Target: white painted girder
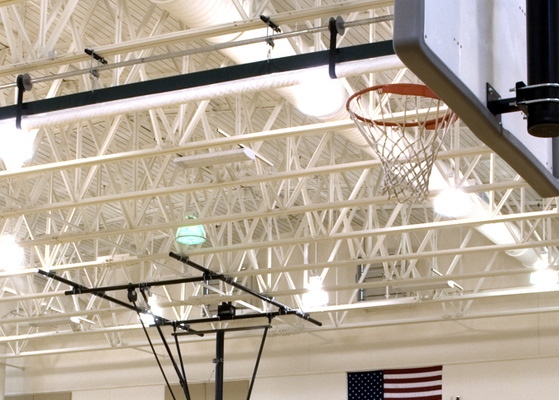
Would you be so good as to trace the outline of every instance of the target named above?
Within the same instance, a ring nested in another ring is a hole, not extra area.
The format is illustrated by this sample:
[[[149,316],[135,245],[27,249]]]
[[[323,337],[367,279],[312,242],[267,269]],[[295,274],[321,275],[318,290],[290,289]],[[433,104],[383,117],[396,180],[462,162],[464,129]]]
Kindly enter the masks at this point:
[[[262,22],[259,17],[242,21],[198,29],[191,29],[183,31],[173,32],[158,35],[147,38],[132,39],[121,43],[104,44],[96,47],[96,51],[106,57],[129,53],[152,48],[198,40],[248,30],[262,28]],[[389,6],[393,4],[393,0],[354,0],[332,5],[282,13],[273,15],[273,20],[279,24],[293,23],[320,17],[328,18],[334,15],[344,14],[348,12],[362,11]],[[70,64],[83,61],[88,61],[90,57],[79,51],[74,53],[62,54],[53,59],[44,58],[24,63],[14,62],[10,65],[0,66],[0,77],[35,71],[47,68]],[[14,49],[20,47],[14,45]]]
[[[491,299],[512,296],[522,296],[538,294],[556,294],[559,288],[555,287],[544,290],[538,290],[532,287],[522,287],[505,290],[496,290],[471,295],[451,296],[442,297],[432,300],[420,301],[415,297],[406,297],[389,300],[372,301],[355,304],[322,307],[311,310],[319,319],[321,313],[336,311],[342,311],[361,310],[369,308],[384,308],[412,304],[419,307],[433,303],[467,300],[472,298],[483,299]],[[424,318],[419,321],[415,318],[410,318],[398,320],[391,320],[369,321],[357,324],[353,323],[343,324],[335,328],[353,329],[374,326],[388,326],[426,322],[439,322],[453,319],[457,320],[477,318],[486,318],[513,315],[521,315],[528,312],[527,310],[506,309],[487,313],[481,313],[469,315],[442,315]],[[9,343],[39,340],[47,338],[55,339],[75,335],[79,336],[86,335],[104,334],[120,332],[130,332],[142,330],[140,324],[129,324],[131,325],[109,326],[83,331],[61,330],[57,332],[42,332],[17,335],[0,336],[0,343]],[[541,307],[530,309],[530,313],[538,313],[557,312],[558,308]],[[300,327],[301,332],[307,331],[308,327]],[[320,330],[332,328],[327,325]],[[311,331],[317,329],[311,327]]]
[[[534,219],[558,218],[559,214],[556,209],[549,211],[538,211],[508,215],[502,215],[493,217],[458,220],[448,220],[436,222],[431,222],[385,228],[360,230],[355,230],[351,232],[339,232],[324,236],[309,238],[304,237],[292,239],[283,239],[272,241],[266,241],[258,243],[238,244],[232,244],[224,246],[215,246],[211,248],[201,248],[190,251],[190,255],[199,255],[217,252],[227,252],[272,246],[281,246],[299,243],[332,241],[390,234],[404,234],[412,232],[423,232],[433,229],[467,227]],[[154,230],[163,230],[184,225],[182,220],[132,228],[126,228],[66,234],[58,234],[32,240],[20,241],[20,245],[26,247],[30,246],[47,245],[78,241],[135,232],[144,232]]]
[[[150,198],[156,196],[163,196],[187,192],[201,191],[226,187],[239,187],[277,180],[298,178],[320,174],[331,174],[339,172],[377,167],[379,165],[377,161],[365,161],[313,168],[302,169],[293,171],[268,174],[264,176],[260,175],[242,178],[236,181],[229,181],[217,183],[211,182],[194,184],[187,186],[154,189],[135,192],[126,192],[122,194],[109,195],[78,200],[73,202],[49,203],[39,206],[15,207],[7,207],[2,210],[2,214],[7,217],[71,208],[97,205],[126,200],[138,200],[144,198]],[[514,181],[488,185],[478,185],[467,189],[473,191],[486,191],[497,190],[503,188],[519,188],[527,186],[524,182]],[[28,205],[38,201],[27,201]],[[379,199],[386,199],[382,195]]]
[[[120,120],[100,126],[88,122],[78,125],[75,146],[72,142],[73,128],[40,133],[49,141],[52,164],[45,164],[15,172],[0,172],[0,186],[9,189],[11,198],[2,207],[5,226],[28,226],[24,245],[33,247],[41,263],[58,271],[77,272],[92,284],[101,285],[115,279],[157,279],[169,273],[166,252],[174,249],[173,235],[188,207],[193,206],[201,217],[199,222],[209,225],[209,239],[214,248],[193,249],[190,254],[221,270],[245,280],[256,279],[258,288],[282,296],[295,305],[300,305],[304,277],[313,270],[332,282],[334,271],[353,274],[356,256],[364,253],[363,263],[385,263],[386,275],[426,281],[432,280],[418,265],[454,255],[443,279],[479,279],[471,292],[457,300],[441,295],[432,300],[433,304],[460,303],[456,310],[468,312],[471,305],[487,295],[489,277],[527,275],[527,270],[492,271],[490,262],[481,272],[459,273],[455,268],[463,255],[557,245],[551,232],[557,216],[550,203],[545,207],[528,207],[524,181],[498,182],[491,176],[488,185],[482,172],[490,150],[486,148],[451,148],[441,155],[441,162],[455,161],[465,180],[473,177],[477,184],[467,190],[490,193],[493,207],[510,215],[477,221],[437,221],[426,204],[415,208],[424,210],[421,218],[375,194],[377,163],[368,161],[349,164],[355,151],[349,141],[335,142],[339,131],[354,126],[350,120],[300,126],[292,124],[293,111],[283,101],[268,112],[263,132],[249,133],[257,123],[258,94],[253,98],[238,96],[222,102],[229,105],[230,132],[243,136],[215,139],[210,101],[173,110],[157,109],[143,115],[124,115]],[[167,16],[156,13],[154,5],[136,27],[124,1],[109,11],[115,21],[114,42],[98,49],[121,59],[150,55],[155,46],[207,37],[234,29],[230,26],[160,34]],[[31,269],[13,274],[0,273],[0,278],[27,278],[18,305],[27,314],[17,320],[20,336],[13,335],[13,353],[21,353],[35,336],[24,324],[47,319],[41,298],[49,298],[48,305],[61,308],[70,315],[91,312],[110,347],[123,344],[118,316],[93,298],[82,311],[63,302],[57,285],[45,293],[35,293]],[[267,146],[278,146],[284,164],[270,168],[257,161],[255,166],[229,167],[210,173],[201,170],[187,177],[169,169],[173,153],[211,150],[243,144],[265,153]],[[503,221],[524,224],[524,239],[545,239],[538,244],[471,246],[468,235],[457,248],[438,248],[438,233],[447,228],[467,229],[469,236],[473,225]],[[41,16],[44,30],[52,24],[50,36],[30,37],[29,42],[46,43],[64,35],[75,36],[87,27],[78,27],[68,8],[62,19],[72,22],[66,30],[46,8]],[[197,309],[192,303],[202,302],[199,285],[164,294],[175,315],[189,316]],[[57,60],[28,60],[29,71],[54,66],[66,67],[77,62],[86,67],[87,59],[68,42]],[[150,79],[150,67],[141,64],[129,72],[117,71],[111,76],[102,76],[97,85]],[[299,265],[298,256],[309,251],[317,242],[335,241],[327,257],[330,263],[314,261]],[[331,315],[361,307],[340,295],[338,303],[324,310],[340,328],[354,328],[346,319]],[[324,17],[341,4],[278,15],[286,22]],[[354,291],[360,287],[392,287],[397,282],[327,283],[330,292]],[[99,262],[91,258],[128,252],[136,255],[134,247],[150,253],[133,261]],[[361,1],[344,2],[344,13],[393,3]],[[398,255],[380,238],[388,234],[400,240]],[[24,36],[13,36],[14,55],[28,47]],[[18,70],[22,65],[0,66],[0,77]],[[181,59],[169,69],[188,70],[190,59]],[[260,25],[261,21],[248,20],[234,31]],[[52,94],[63,92],[60,80],[50,88]],[[160,147],[143,146],[141,141],[147,137]],[[89,76],[78,83],[84,88],[92,88]],[[0,297],[0,304],[9,304],[12,300],[6,295]],[[69,7],[78,4],[74,0],[57,4]],[[10,8],[5,18],[18,18]],[[509,292],[511,296],[524,294],[520,289]],[[130,140],[117,142],[128,131]],[[393,214],[389,225],[384,212]],[[188,142],[203,135],[207,140]],[[165,148],[165,138],[174,146]],[[240,299],[234,291],[225,294]],[[444,313],[431,319],[441,321]],[[414,322],[411,318],[394,324]],[[286,122],[287,127],[272,130]]]

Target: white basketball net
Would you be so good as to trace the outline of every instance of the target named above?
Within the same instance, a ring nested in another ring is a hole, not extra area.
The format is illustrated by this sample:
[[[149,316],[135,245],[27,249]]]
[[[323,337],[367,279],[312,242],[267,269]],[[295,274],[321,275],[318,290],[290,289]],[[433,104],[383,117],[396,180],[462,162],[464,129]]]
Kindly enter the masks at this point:
[[[429,179],[435,159],[445,136],[456,118],[453,112],[424,85],[394,84],[369,88],[355,94],[348,99],[347,110],[358,128],[373,148],[380,160],[384,175],[383,180],[382,193],[387,194],[390,199],[395,198],[400,202],[422,202],[428,195]]]

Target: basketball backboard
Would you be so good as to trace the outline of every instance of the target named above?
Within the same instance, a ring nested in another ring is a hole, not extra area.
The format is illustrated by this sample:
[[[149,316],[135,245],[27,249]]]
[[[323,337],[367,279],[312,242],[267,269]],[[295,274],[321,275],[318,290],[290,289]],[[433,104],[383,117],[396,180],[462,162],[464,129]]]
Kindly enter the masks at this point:
[[[528,133],[523,113],[517,112],[495,116],[487,108],[487,91],[488,83],[502,98],[515,97],[510,92],[517,82],[527,80],[526,41],[526,0],[395,0],[394,47],[399,58],[456,113],[478,138],[488,145],[521,175],[542,197],[559,196],[559,182],[553,175],[553,141],[558,139],[533,137]]]

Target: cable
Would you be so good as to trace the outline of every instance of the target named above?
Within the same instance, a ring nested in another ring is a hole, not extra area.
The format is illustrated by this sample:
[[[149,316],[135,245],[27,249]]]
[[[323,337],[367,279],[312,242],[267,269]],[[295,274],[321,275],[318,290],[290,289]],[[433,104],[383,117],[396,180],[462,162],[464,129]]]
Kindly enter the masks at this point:
[[[247,400],[250,400],[253,388],[261,358],[266,338],[268,332],[269,326],[265,326],[264,330],[256,361],[251,380],[247,396]],[[271,323],[271,316],[269,319],[269,323]]]
[[[174,394],[170,384],[167,378],[163,368],[154,347],[143,321],[141,318],[139,311],[136,311],[140,322],[147,339],[151,349],[153,353],[160,370],[168,388],[173,399],[173,400],[177,400]],[[136,303],[135,301],[132,301],[133,305],[137,308]]]
[[[185,389],[185,393],[187,398],[187,400],[191,400],[190,394],[189,392],[185,369],[181,352],[178,340],[178,336],[176,334],[176,325],[173,325],[173,330],[175,334],[175,340],[177,351],[177,355],[180,362],[180,366],[182,371],[182,376],[184,380]]]

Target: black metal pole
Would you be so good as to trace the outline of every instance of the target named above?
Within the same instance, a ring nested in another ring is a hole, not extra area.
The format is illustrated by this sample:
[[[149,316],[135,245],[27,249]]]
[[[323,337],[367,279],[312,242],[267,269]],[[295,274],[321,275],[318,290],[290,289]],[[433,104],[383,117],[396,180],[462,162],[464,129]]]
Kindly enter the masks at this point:
[[[180,364],[182,375],[184,379],[184,389],[185,395],[187,400],[191,400],[185,369],[180,347],[176,330],[176,326],[174,326],[173,329],[174,338],[176,346],[177,352],[177,357],[180,363]]]
[[[250,326],[238,327],[224,328],[218,329],[224,332],[233,332],[253,330],[260,329],[270,328],[270,325],[260,325],[256,326]],[[197,333],[212,334],[216,333],[217,329],[208,329],[206,330],[202,330],[196,331]],[[177,332],[172,334],[172,335],[176,336],[193,335],[196,333],[186,332]]]
[[[337,43],[337,34],[343,35],[345,31],[344,22],[341,16],[336,17],[338,18],[331,17],[329,21],[330,40],[329,61],[329,75],[332,80],[337,78],[335,70],[336,62],[336,57],[338,50],[336,49]]]
[[[224,340],[225,332],[222,330],[216,330],[216,348],[215,371],[215,400],[223,400],[224,371]]]
[[[174,393],[163,368],[151,339],[147,330],[144,323],[141,318],[139,312],[137,312],[138,319],[141,325],[149,344],[156,361],[168,388],[172,398],[176,400]],[[136,309],[140,309],[136,305],[135,301],[133,301],[134,306]]]
[[[528,105],[528,132],[532,135],[540,137],[552,137],[559,136],[559,101],[558,97],[559,89],[559,2],[555,0],[526,0],[527,39],[527,81],[528,87],[536,85],[532,98],[540,99]],[[557,101],[540,101],[549,99]]]
[[[261,358],[265,342],[269,327],[265,327],[262,338],[257,357],[250,384],[247,396],[247,400],[250,400],[253,388]]]
[[[166,339],[159,324],[156,323],[156,328],[158,332],[172,364],[179,379],[180,384],[184,392],[186,399],[190,400],[189,393],[185,379],[185,378],[178,366],[173,355]],[[144,300],[147,305],[148,303],[148,298],[144,289],[141,289],[140,291]],[[130,284],[129,290],[134,290]]]
[[[88,290],[88,293],[104,299],[132,310],[140,313],[144,311],[143,310],[129,304],[107,295],[102,291],[98,289],[91,290],[84,286],[71,281],[57,275],[53,272],[39,269],[38,273],[58,281],[64,283],[77,289],[76,293],[70,293],[73,294],[79,294],[79,290]]]
[[[159,325],[156,325],[157,330],[163,343],[168,355],[171,362],[179,379],[179,382],[187,400],[190,400],[190,396],[186,380],[184,376],[178,366],[163,333]]]

